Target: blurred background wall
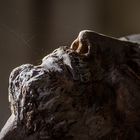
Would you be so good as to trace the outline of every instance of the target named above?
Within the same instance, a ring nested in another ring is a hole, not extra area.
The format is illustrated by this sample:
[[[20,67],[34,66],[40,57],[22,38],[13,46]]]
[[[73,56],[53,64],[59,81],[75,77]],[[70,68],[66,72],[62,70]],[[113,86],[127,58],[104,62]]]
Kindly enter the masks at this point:
[[[124,36],[129,34],[140,33],[140,0],[11,0],[13,1],[5,0],[1,0],[0,3],[0,130],[8,118],[10,114],[8,99],[8,78],[10,73],[12,69],[22,64],[27,63],[32,63],[36,65],[40,63],[42,57],[53,50],[59,46],[65,45],[69,46],[81,30],[85,29],[89,29],[109,35],[116,37]]]

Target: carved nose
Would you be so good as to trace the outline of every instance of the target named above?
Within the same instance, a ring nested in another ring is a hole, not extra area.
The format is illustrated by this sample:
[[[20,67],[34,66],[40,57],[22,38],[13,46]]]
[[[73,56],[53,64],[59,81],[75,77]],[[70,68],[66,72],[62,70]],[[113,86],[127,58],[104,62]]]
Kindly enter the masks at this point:
[[[78,53],[82,55],[84,55],[88,56],[90,52],[90,43],[88,37],[88,32],[90,31],[85,30],[83,31],[81,31],[76,39],[77,40],[72,41],[74,42],[72,43],[70,48],[77,52]]]

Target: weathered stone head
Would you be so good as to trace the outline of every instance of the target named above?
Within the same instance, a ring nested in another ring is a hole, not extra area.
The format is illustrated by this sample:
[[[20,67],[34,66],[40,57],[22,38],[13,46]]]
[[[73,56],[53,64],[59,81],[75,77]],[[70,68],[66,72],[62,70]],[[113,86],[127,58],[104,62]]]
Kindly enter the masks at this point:
[[[126,41],[126,38],[122,40],[117,39],[98,34],[94,32],[85,30],[85,31],[80,32],[78,38],[72,43],[71,47],[61,47],[55,50],[44,58],[41,65],[36,66],[29,64],[22,65],[11,72],[9,83],[9,101],[11,104],[11,110],[12,114],[0,134],[1,140],[95,140],[140,139],[140,45],[134,42]]]

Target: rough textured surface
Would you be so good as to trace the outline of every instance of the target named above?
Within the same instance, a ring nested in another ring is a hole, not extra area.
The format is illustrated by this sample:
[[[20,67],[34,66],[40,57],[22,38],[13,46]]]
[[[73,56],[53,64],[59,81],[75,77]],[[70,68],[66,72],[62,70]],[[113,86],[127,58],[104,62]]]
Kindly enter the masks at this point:
[[[133,39],[133,36],[119,39],[120,40],[102,35],[101,35],[91,31],[82,31],[76,40],[72,43],[71,47],[60,47],[44,58],[41,65],[35,66],[28,64],[23,65],[13,70],[10,76],[9,85],[9,100],[11,104],[11,110],[12,114],[0,134],[1,140],[130,140],[140,140],[140,45],[134,42],[140,39]]]

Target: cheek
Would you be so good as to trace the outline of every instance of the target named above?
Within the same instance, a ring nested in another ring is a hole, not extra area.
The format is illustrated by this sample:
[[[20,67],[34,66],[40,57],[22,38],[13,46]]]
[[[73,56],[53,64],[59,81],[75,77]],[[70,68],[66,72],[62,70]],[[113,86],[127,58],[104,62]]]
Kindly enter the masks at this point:
[[[131,91],[124,86],[122,87],[120,87],[117,91],[117,102],[116,100],[117,105],[117,109],[120,113],[120,114],[124,116],[126,122],[127,120],[127,123],[130,123],[139,121],[139,98],[137,97],[136,96],[137,93],[131,93]]]
[[[124,112],[126,107],[126,96],[128,93],[128,92],[125,88],[121,87],[117,90],[117,109],[122,112]]]

